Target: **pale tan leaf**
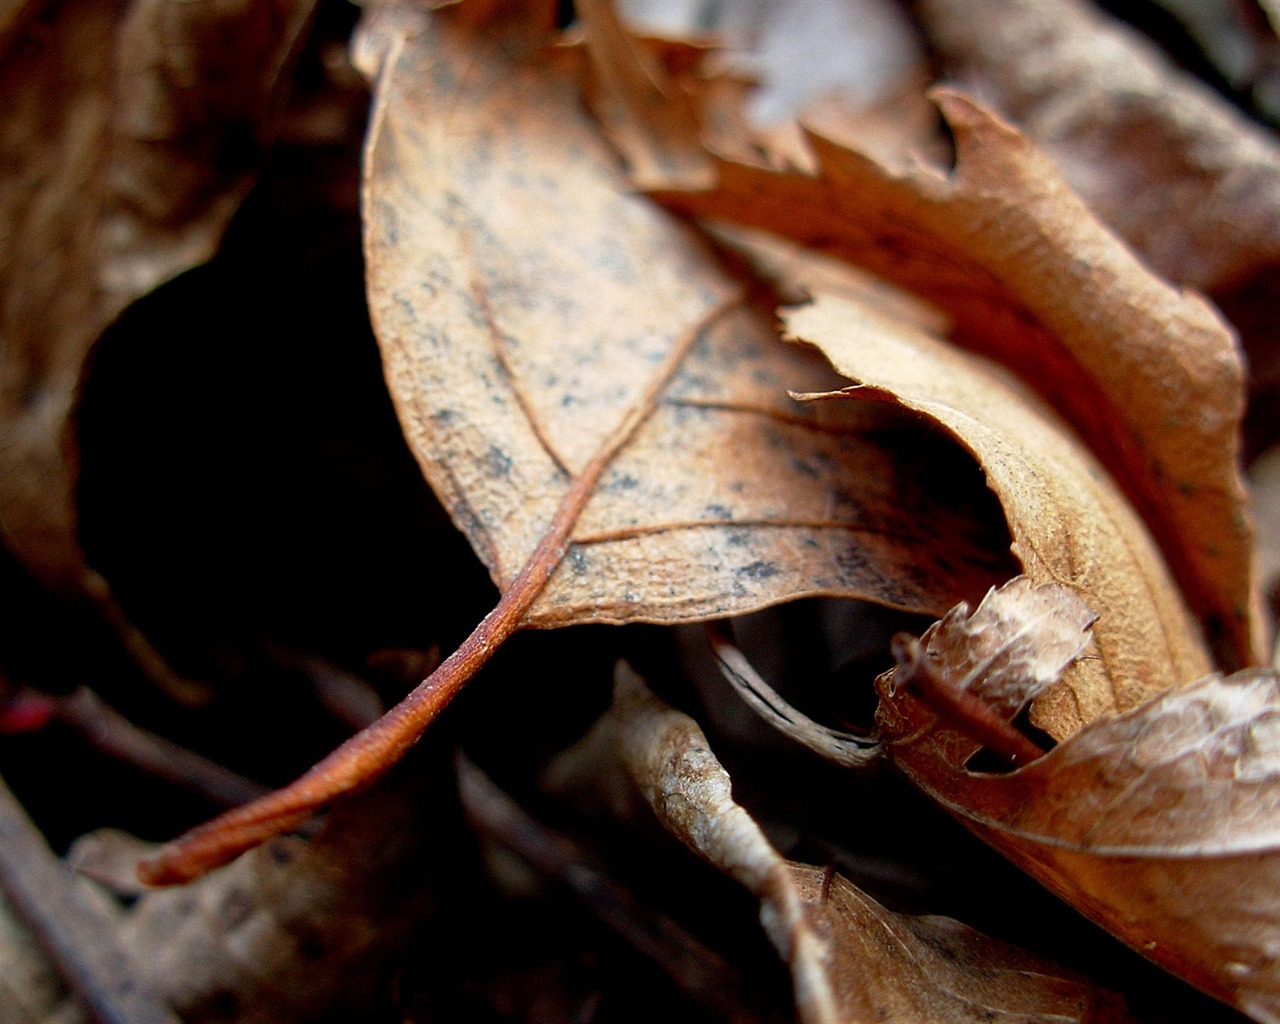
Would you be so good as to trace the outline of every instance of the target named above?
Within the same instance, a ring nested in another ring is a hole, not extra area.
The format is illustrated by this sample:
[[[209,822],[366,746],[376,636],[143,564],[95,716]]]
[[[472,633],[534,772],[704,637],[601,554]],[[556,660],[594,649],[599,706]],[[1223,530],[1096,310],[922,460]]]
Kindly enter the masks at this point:
[[[1095,631],[1097,656],[1073,664],[1061,685],[1038,699],[1032,719],[1059,739],[1097,716],[1136,705],[1153,694],[1201,676],[1209,670],[1209,661],[1198,639],[1197,625],[1186,609],[1155,545],[1119,490],[1080,442],[1029,392],[990,363],[961,351],[905,321],[890,319],[846,298],[820,296],[813,304],[787,313],[786,324],[795,335],[820,347],[840,372],[866,386],[828,395],[827,399],[847,401],[870,397],[897,402],[943,425],[976,456],[1004,507],[1014,541],[1013,549],[1033,584],[1064,583],[1078,588],[1087,605],[1103,617]]]
[[[875,902],[842,877],[825,875],[821,869],[787,862],[773,847],[747,811],[733,800],[730,777],[717,760],[696,722],[658,701],[624,665],[619,671],[614,706],[606,720],[627,768],[663,824],[677,837],[761,899],[761,921],[775,947],[791,968],[798,1016],[806,1024],[858,1024],[884,1020],[943,1022],[1019,1020],[1116,1021],[1129,1019],[1118,1001],[1061,969],[946,918],[899,916]]]
[[[661,193],[662,202],[686,213],[760,227],[859,264],[935,302],[954,318],[956,341],[1009,365],[1062,412],[1107,467],[1150,526],[1190,601],[1216,641],[1221,635],[1228,661],[1257,662],[1263,644],[1250,559],[1250,533],[1238,463],[1243,373],[1232,336],[1206,302],[1172,288],[1148,272],[1069,190],[1050,161],[1016,131],[961,93],[940,90],[938,100],[955,136],[958,157],[953,173],[919,165],[898,174],[819,136],[810,136],[821,170],[816,176],[775,172],[721,161],[719,185],[707,193]]]
[[[895,763],[912,781],[996,849],[1150,959],[1262,1022],[1280,1021],[1280,743],[1280,680],[1274,671],[1250,670],[1229,677],[1211,676],[1118,715],[1096,720],[1031,764],[1007,775],[977,775],[962,766],[976,745],[959,736],[889,675],[881,679],[880,727]]]
[[[569,552],[523,621],[541,627],[580,621],[676,621],[733,614],[803,594],[860,594],[903,607],[935,606],[942,593],[992,578],[991,558],[963,519],[916,490],[891,445],[871,443],[852,428],[797,407],[784,392],[825,373],[816,362],[776,345],[772,326],[734,299],[737,285],[689,234],[627,188],[595,128],[581,112],[570,54],[537,53],[517,62],[495,42],[423,25],[410,32],[370,29],[362,61],[381,70],[366,171],[366,243],[372,317],[405,433],[428,478],[503,590],[509,589],[576,480],[603,458],[606,467],[569,534]],[[926,566],[944,535],[956,569]]]

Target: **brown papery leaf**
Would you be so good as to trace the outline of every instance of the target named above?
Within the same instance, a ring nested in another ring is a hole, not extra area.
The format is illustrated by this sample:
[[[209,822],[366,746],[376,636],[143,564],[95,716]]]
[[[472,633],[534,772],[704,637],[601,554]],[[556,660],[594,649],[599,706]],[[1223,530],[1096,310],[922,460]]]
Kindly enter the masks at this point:
[[[878,721],[894,762],[917,785],[992,846],[1148,958],[1260,1021],[1280,1021],[1280,804],[1280,681],[1275,672],[1248,670],[1226,678],[1216,675],[1156,698],[1121,715],[1098,719],[1028,766],[1004,776],[967,772],[962,764],[974,749],[905,689],[894,688],[892,673],[882,679]]]
[[[1072,423],[1119,483],[1154,533],[1188,599],[1232,663],[1257,663],[1262,649],[1262,630],[1250,561],[1250,533],[1238,464],[1243,372],[1233,338],[1214,311],[1198,297],[1177,291],[1147,271],[1066,186],[1052,163],[1016,131],[962,93],[941,89],[935,94],[956,139],[956,168],[950,173],[917,164],[899,174],[817,135],[809,135],[820,166],[817,176],[769,171],[721,160],[719,185],[708,193],[660,193],[666,205],[689,214],[763,228],[867,268],[939,305],[955,319],[955,340],[972,349],[994,356],[1019,373]]]
[[[958,689],[981,695],[984,702],[1010,719],[1026,702],[1057,681],[1066,667],[1082,653],[1089,640],[1088,630],[1097,617],[1070,587],[1049,583],[1034,587],[1027,578],[1021,577],[988,594],[971,614],[966,604],[957,605],[922,635],[919,642],[922,655],[932,661],[931,670],[945,677]]]
[[[440,793],[422,790],[424,776],[378,790],[338,807],[314,838],[285,837],[184,888],[141,892],[118,918],[120,943],[138,958],[140,978],[162,995],[187,1024],[235,1021],[245,1024],[303,1024],[321,1019],[359,1019],[377,999],[387,959],[438,906],[438,889],[424,885],[424,878],[450,879],[455,855],[449,843],[421,828],[422,819],[438,806]],[[80,838],[71,852],[80,869],[109,879],[136,864],[138,840],[105,830]]]
[[[696,238],[643,197],[633,194],[580,104],[581,53],[547,47],[544,35],[479,31],[409,6],[380,5],[373,11],[359,43],[360,62],[378,78],[365,166],[364,216],[370,311],[399,420],[423,471],[503,594],[469,639],[400,705],[288,788],[193,832],[145,868],[148,881],[181,881],[290,826],[322,804],[365,783],[399,757],[493,651],[516,629],[588,622],[676,622],[733,615],[804,595],[858,596],[937,615],[961,596],[974,598],[1012,573],[989,519],[972,516],[985,497],[978,482],[940,485],[951,457],[915,433],[910,444],[860,429],[853,406],[833,418],[795,406],[785,389],[837,383],[822,360],[778,343],[775,325],[741,301],[740,286]]]
[[[1076,2],[932,0],[920,6],[925,28],[949,70],[1005,114],[1061,165],[1063,175],[1097,214],[1172,282],[1207,292],[1239,330],[1248,356],[1255,403],[1249,414],[1253,429],[1274,441],[1280,426],[1268,410],[1280,392],[1280,349],[1274,331],[1274,311],[1280,292],[1280,145],[1273,134],[1256,124],[1207,86],[1184,74],[1148,40],[1088,5]],[[1212,13],[1216,4],[1191,4],[1192,9]],[[1033,50],[1034,63],[1021,58]]]
[[[1088,629],[1096,617],[1071,588],[1053,582],[1035,586],[1024,576],[988,593],[971,615],[968,604],[960,603],[926,631],[918,641],[902,633],[893,638],[892,647],[899,662],[894,675],[895,685],[912,687],[918,696],[976,740],[1016,765],[1038,758],[1043,752],[1020,732],[1005,725],[1031,700],[1056,683],[1089,643]]]
[[[1012,946],[991,939],[949,918],[904,916],[889,911],[840,876],[826,875],[821,869],[785,861],[747,811],[733,800],[729,775],[719,763],[696,722],[657,700],[625,665],[619,671],[614,705],[605,721],[631,775],[665,826],[678,838],[761,899],[761,921],[775,947],[791,968],[799,1019],[806,1024],[856,1024],[890,1019],[926,1023],[1014,1020],[1117,1021],[1130,1019],[1118,999],[1094,988],[1087,981]]]
[[[1101,616],[1095,632],[1097,657],[1081,660],[1070,668],[1062,684],[1040,698],[1032,708],[1036,725],[1060,739],[1099,715],[1131,707],[1155,694],[1208,673],[1209,661],[1197,638],[1199,633],[1142,522],[1093,456],[1036,397],[987,361],[961,351],[903,320],[892,320],[846,298],[820,295],[813,304],[787,313],[784,321],[794,335],[818,346],[841,373],[865,385],[825,396],[829,401],[874,398],[898,402],[942,425],[976,456],[1003,505],[1014,541],[1013,549],[1033,584],[1066,583],[1078,588],[1087,605]]]

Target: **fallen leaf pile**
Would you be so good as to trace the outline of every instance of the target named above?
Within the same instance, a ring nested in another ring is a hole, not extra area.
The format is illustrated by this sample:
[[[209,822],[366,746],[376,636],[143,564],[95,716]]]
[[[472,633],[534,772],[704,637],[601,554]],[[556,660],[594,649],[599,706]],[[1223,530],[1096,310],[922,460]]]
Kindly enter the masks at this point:
[[[0,14],[0,578],[11,614],[0,663],[0,806],[0,1015],[17,1020],[339,1021],[711,1019],[737,1021],[1280,1021],[1280,699],[1275,656],[1280,261],[1280,142],[1267,124],[1266,55],[1280,47],[1273,5],[1205,3],[1224,14],[1146,36],[1087,3],[767,0],[302,3],[18,2]],[[1210,53],[1252,52],[1256,111],[1235,108],[1164,54],[1191,38]]]

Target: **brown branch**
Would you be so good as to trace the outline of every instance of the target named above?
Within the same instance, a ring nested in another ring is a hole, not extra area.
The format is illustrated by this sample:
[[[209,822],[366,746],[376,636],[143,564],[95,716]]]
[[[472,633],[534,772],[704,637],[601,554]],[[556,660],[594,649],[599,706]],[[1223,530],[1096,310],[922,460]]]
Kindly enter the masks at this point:
[[[568,550],[571,534],[603,471],[650,415],[659,396],[695,342],[712,323],[740,301],[737,295],[714,309],[675,343],[642,395],[568,487],[547,530],[499,602],[455,652],[387,714],[343,744],[291,784],[251,804],[233,810],[185,834],[139,865],[139,878],[151,885],[179,884],[204,874],[268,839],[298,826],[320,807],[373,781],[401,758],[436,717],[505,640],[518,629]]]
[[[69,696],[56,700],[55,708],[56,718],[82,736],[92,747],[109,756],[173,783],[191,789],[217,805],[233,807],[259,798],[270,792],[267,788],[165,738],[139,728],[87,688],[81,688]]]
[[[0,779],[0,886],[65,980],[97,1024],[181,1024],[156,993],[148,991],[104,913],[76,892],[74,876],[55,856],[8,787]]]

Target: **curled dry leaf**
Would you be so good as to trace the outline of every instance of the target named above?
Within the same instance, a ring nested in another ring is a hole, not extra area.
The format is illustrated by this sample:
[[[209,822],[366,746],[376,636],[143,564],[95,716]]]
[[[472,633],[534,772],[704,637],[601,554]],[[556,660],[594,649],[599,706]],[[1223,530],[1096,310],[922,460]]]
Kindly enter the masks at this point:
[[[1154,694],[1205,674],[1210,664],[1197,639],[1198,631],[1143,524],[1091,454],[1034,396],[990,364],[900,320],[892,320],[846,298],[822,295],[811,305],[786,314],[788,330],[822,349],[839,371],[865,385],[825,396],[832,401],[872,397],[897,402],[941,424],[974,454],[1003,505],[1014,541],[1013,549],[1033,584],[1066,583],[1078,588],[1088,606],[1102,616],[1095,632],[1097,657],[1081,660],[1069,669],[1062,685],[1041,697],[1033,708],[1033,722],[1059,739],[1099,715],[1131,707]]]
[[[949,70],[1008,116],[1059,164],[1066,179],[1104,220],[1171,281],[1209,293],[1239,331],[1249,359],[1254,405],[1249,412],[1251,429],[1274,440],[1278,426],[1266,407],[1275,405],[1280,383],[1280,347],[1275,341],[1274,312],[1280,288],[1280,148],[1274,135],[1256,124],[1207,87],[1182,73],[1152,44],[1089,5],[1072,0],[1057,3],[932,0],[920,5],[925,29]],[[1248,5],[1191,4],[1201,13],[1227,7],[1239,13]],[[1035,51],[1034,63],[1020,58]]]
[[[1146,270],[1067,187],[1051,161],[1011,127],[962,93],[940,89],[935,95],[955,137],[957,166],[950,174],[919,164],[898,174],[847,148],[810,133],[819,168],[817,175],[771,171],[720,160],[718,186],[706,192],[662,192],[657,197],[676,211],[765,229],[860,265],[935,302],[954,319],[956,341],[1005,362],[1062,412],[1118,481],[1156,537],[1190,603],[1224,644],[1227,661],[1256,664],[1263,644],[1259,605],[1250,565],[1250,532],[1238,462],[1244,372],[1231,333],[1205,301],[1172,288]]]
[[[990,939],[948,918],[900,916],[875,902],[842,877],[825,874],[821,869],[787,862],[772,846],[746,810],[732,800],[730,775],[720,766],[696,722],[658,701],[624,665],[606,722],[630,774],[664,825],[677,837],[761,899],[761,919],[770,939],[791,968],[799,1019],[807,1024],[854,1024],[883,1020],[942,1022],[1009,1020],[1118,1021],[1130,1019],[1119,1001],[1078,978],[1023,951]]]
[[[1262,1022],[1280,1021],[1280,915],[1275,898],[1280,885],[1280,681],[1274,671],[1248,670],[1226,678],[1214,675],[1118,715],[1096,720],[1031,764],[1006,775],[979,775],[963,768],[977,744],[952,731],[906,689],[893,686],[893,672],[882,678],[878,722],[894,762],[910,779],[985,841],[1148,958]]]
[[[966,604],[959,604],[925,632],[918,642],[903,649],[911,651],[910,661],[900,663],[896,679],[902,685],[908,664],[918,671],[926,661],[930,671],[946,678],[955,689],[977,695],[997,713],[1011,719],[1026,703],[1055,683],[1069,664],[1082,654],[1089,641],[1089,629],[1097,617],[1072,588],[1051,582],[1035,586],[1024,576],[988,593],[972,614]]]

